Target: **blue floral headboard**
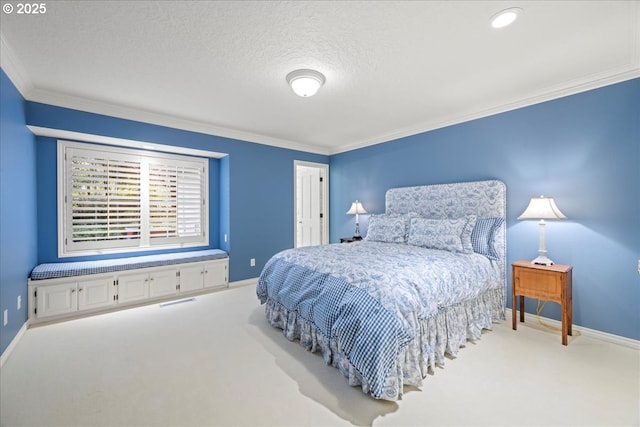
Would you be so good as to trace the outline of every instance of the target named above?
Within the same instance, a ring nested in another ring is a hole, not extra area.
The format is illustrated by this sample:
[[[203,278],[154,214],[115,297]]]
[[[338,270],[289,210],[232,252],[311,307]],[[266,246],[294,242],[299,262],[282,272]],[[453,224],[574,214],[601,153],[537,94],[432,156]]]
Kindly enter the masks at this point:
[[[433,218],[459,218],[467,215],[474,214],[479,218],[501,217],[505,220],[496,234],[494,243],[502,268],[506,287],[506,185],[501,181],[495,180],[442,184],[396,188],[389,189],[386,193],[386,214],[404,214],[414,212],[424,217]]]

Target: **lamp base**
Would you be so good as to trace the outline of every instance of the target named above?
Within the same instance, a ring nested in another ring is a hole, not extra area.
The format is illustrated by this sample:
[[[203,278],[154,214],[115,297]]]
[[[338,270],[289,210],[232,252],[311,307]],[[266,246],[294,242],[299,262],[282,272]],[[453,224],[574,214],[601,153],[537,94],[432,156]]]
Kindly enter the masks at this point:
[[[553,265],[554,263],[552,260],[545,256],[539,256],[530,262],[533,264],[542,265],[548,265],[546,266]]]
[[[360,232],[359,226],[359,222],[357,220],[356,222],[356,226],[355,231],[353,237],[354,240],[361,240],[362,238]]]

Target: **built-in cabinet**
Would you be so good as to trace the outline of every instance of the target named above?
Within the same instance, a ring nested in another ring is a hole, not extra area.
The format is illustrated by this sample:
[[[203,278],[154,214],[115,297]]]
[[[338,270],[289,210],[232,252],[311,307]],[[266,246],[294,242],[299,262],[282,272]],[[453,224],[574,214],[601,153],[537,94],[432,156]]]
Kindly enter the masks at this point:
[[[116,273],[108,273],[71,277],[29,281],[29,316],[32,323],[105,311],[129,305],[136,305],[158,300],[175,298],[182,295],[206,292],[228,286],[228,258],[213,260],[179,264],[168,267],[156,267],[124,271]]]
[[[100,308],[108,307],[116,303],[117,288],[114,284],[114,276],[109,275],[96,278],[88,278],[81,280],[68,280],[62,283],[52,284],[44,286],[38,286],[33,292],[33,296],[36,302],[34,314],[36,314],[40,317],[48,317],[62,315]]]
[[[221,287],[227,286],[226,275],[226,265],[213,261],[210,262],[204,262],[199,265],[187,266],[180,269],[180,291],[182,292]]]
[[[131,302],[151,298],[170,295],[174,295],[178,293],[178,279],[179,269],[175,268],[156,270],[151,272],[120,274],[117,280],[118,292],[118,302]]]

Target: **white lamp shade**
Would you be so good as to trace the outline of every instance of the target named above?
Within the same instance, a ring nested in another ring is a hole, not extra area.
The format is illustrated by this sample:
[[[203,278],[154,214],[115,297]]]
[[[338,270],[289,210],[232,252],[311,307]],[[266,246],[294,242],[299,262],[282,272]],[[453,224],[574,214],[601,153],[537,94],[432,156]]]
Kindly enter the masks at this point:
[[[557,207],[552,197],[548,197],[540,196],[541,197],[532,198],[528,206],[522,214],[517,219],[521,220],[524,219],[564,219],[566,217]]]
[[[349,214],[366,214],[367,212],[362,205],[357,199],[355,202],[353,202],[350,208],[346,213]]]
[[[324,75],[316,71],[304,69],[305,70],[297,70],[292,72],[287,75],[286,80],[296,94],[302,97],[309,97],[315,95],[319,89],[324,84],[325,80]]]

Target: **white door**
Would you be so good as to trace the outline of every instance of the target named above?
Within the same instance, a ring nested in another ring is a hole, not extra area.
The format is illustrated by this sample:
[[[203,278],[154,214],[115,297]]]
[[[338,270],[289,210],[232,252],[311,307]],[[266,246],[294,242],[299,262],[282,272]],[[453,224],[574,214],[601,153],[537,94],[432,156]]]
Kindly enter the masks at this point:
[[[328,243],[328,204],[327,165],[295,161],[295,246],[298,247],[324,244]]]

